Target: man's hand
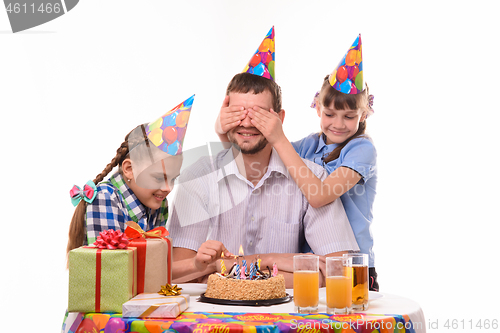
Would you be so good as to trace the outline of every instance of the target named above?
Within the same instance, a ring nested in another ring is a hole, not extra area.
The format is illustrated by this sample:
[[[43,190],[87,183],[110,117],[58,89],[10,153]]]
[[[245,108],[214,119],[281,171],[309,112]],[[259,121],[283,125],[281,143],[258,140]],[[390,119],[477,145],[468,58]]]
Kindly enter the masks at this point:
[[[194,259],[194,264],[197,270],[202,271],[206,269],[209,265],[222,258],[221,254],[224,253],[225,258],[232,256],[233,254],[229,252],[221,242],[213,240],[207,240],[202,244],[198,250]]]

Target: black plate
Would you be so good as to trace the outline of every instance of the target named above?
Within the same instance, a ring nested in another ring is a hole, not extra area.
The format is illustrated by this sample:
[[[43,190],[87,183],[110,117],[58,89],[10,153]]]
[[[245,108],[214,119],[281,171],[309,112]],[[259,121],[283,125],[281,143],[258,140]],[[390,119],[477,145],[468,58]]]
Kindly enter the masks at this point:
[[[281,298],[265,300],[234,300],[220,299],[205,297],[205,293],[202,293],[198,299],[199,301],[207,303],[211,303],[225,305],[249,306],[266,306],[284,303],[290,302],[294,298],[287,293],[285,297]]]

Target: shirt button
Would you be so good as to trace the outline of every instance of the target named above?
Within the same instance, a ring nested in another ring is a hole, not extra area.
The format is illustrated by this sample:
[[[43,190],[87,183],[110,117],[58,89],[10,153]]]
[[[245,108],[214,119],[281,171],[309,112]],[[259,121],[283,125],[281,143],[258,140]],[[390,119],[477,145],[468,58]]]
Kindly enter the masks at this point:
[[[252,215],[251,220],[252,221],[256,220],[255,219]]]

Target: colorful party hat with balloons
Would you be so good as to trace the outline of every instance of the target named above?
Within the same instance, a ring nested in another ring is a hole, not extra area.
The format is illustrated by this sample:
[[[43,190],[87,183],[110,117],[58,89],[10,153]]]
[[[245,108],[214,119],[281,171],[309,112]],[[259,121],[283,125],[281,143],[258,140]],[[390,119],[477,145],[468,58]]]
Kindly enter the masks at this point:
[[[245,72],[267,78],[273,81],[275,80],[275,73],[274,69],[275,65],[275,43],[274,36],[275,38],[274,25],[269,31],[264,39],[242,72]]]
[[[170,155],[178,155],[182,153],[182,146],[184,139],[191,110],[195,95],[193,95],[153,122],[149,123],[146,127],[146,134],[149,140],[158,148]]]
[[[329,81],[332,87],[338,91],[347,94],[357,94],[363,91],[364,82],[363,79],[362,45],[361,39],[361,35],[359,35],[349,49],[331,75]]]

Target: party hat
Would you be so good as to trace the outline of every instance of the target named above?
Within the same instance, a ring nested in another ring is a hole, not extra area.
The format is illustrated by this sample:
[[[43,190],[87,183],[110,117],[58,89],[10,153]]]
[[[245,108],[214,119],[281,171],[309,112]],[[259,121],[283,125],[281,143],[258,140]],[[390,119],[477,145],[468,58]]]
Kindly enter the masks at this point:
[[[349,49],[331,75],[329,81],[332,87],[338,91],[347,94],[357,94],[363,91],[364,82],[363,81],[362,43],[361,40],[361,35],[359,35]]]
[[[146,127],[146,134],[149,140],[158,148],[170,155],[178,155],[182,153],[182,146],[184,139],[191,110],[195,95],[193,95],[153,122],[149,123]]]
[[[274,36],[275,38],[274,25],[269,31],[264,39],[246,66],[243,71],[252,74],[264,77],[274,81],[275,79],[275,73],[274,69],[275,63],[275,45]]]

